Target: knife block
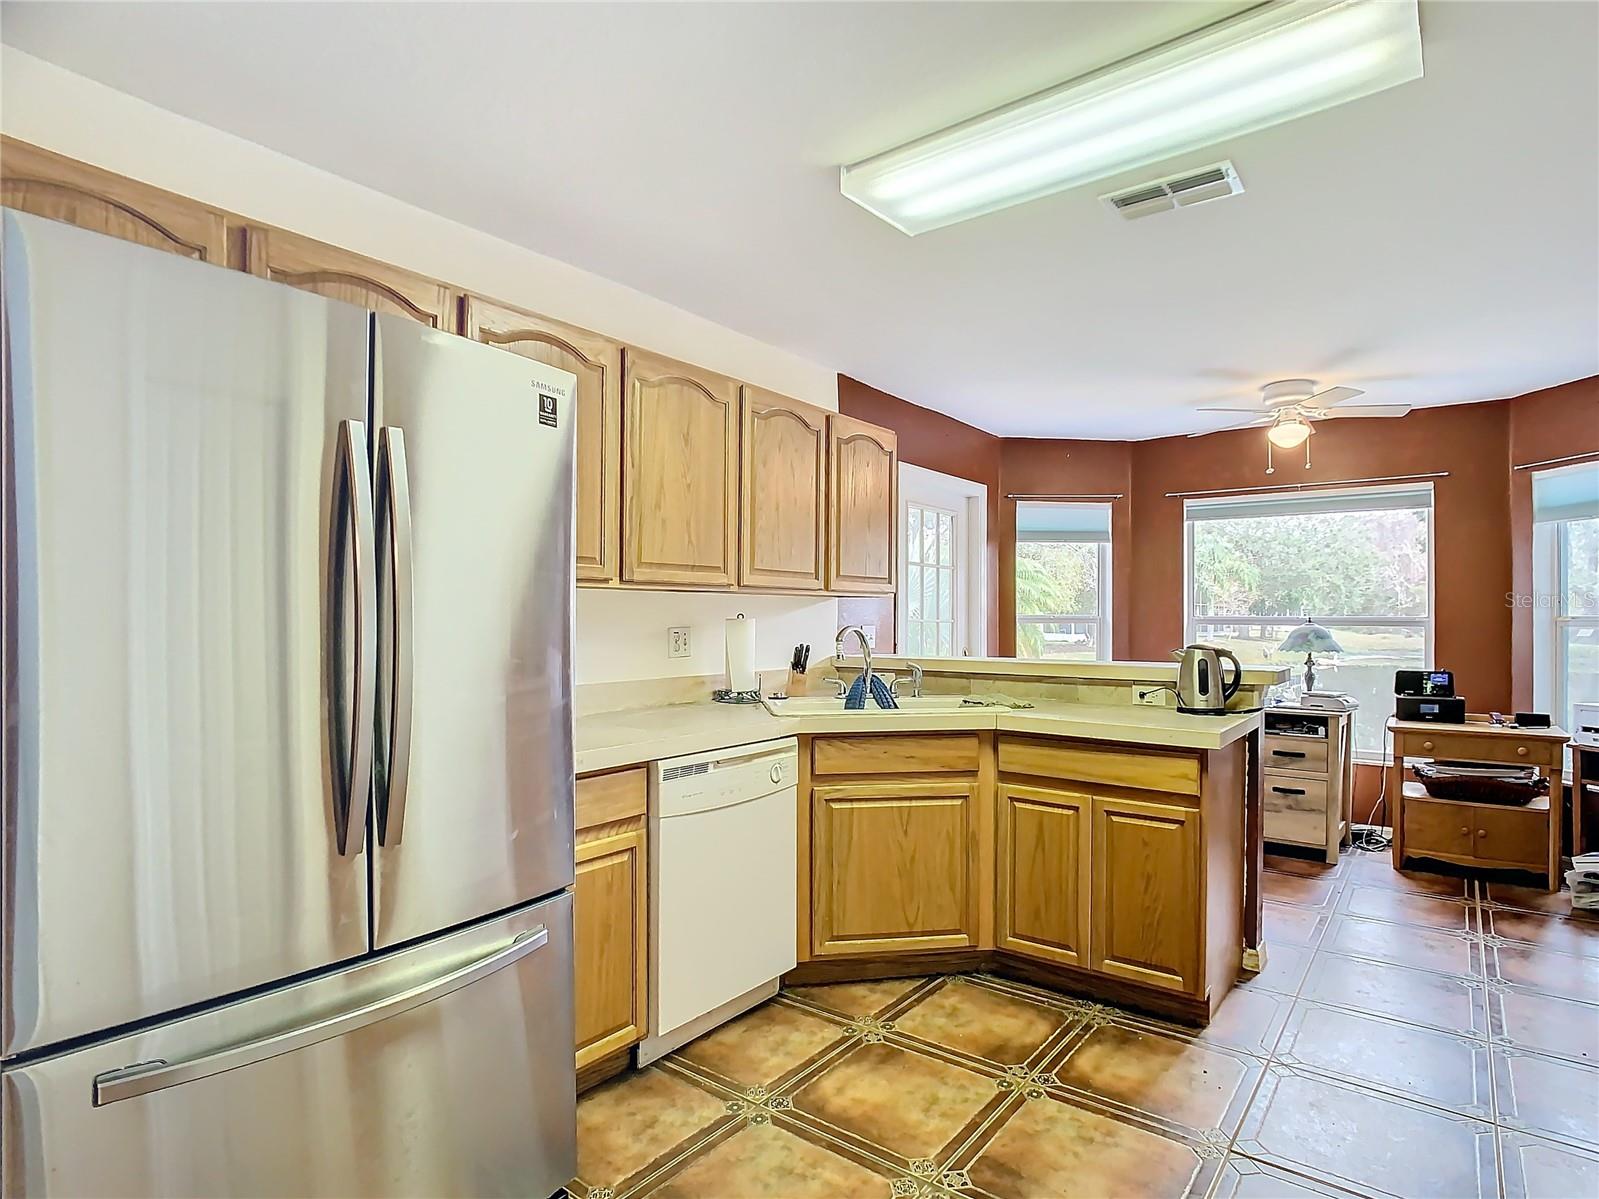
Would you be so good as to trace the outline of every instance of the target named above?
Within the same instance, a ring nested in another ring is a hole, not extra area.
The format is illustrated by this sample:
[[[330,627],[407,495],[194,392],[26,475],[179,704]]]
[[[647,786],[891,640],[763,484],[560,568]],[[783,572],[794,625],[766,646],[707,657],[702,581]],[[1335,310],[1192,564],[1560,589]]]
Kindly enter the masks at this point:
[[[809,678],[808,674],[797,672],[791,669],[788,674],[785,692],[789,697],[803,697],[809,693]]]

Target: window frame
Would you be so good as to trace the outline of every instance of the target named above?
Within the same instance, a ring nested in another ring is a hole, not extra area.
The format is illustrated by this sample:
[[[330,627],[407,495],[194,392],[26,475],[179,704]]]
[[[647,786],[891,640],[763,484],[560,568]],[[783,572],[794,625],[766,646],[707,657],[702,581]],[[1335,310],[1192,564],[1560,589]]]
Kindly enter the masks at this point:
[[[1070,658],[1029,660],[1107,662],[1114,658],[1110,639],[1113,634],[1112,580],[1112,534],[1113,506],[1107,502],[1028,500],[1017,502],[1035,506],[1103,510],[1106,518],[1106,536],[1102,539],[1075,543],[1095,545],[1097,550],[1097,581],[1096,594],[1097,614],[1045,613],[1024,614],[1013,603],[1014,633],[1019,641],[1023,624],[1073,623],[1093,626],[1096,656],[1086,659]],[[1017,547],[1025,543],[1051,544],[1051,539],[1025,537],[1018,526],[1015,541]],[[1015,562],[1013,557],[1011,572],[1014,599],[1015,593]]]
[[[1297,499],[1373,498],[1398,493],[1425,495],[1426,503],[1415,508],[1426,512],[1426,614],[1422,617],[1369,616],[1359,617],[1317,612],[1308,615],[1324,626],[1407,628],[1421,627],[1423,635],[1423,670],[1435,668],[1436,582],[1436,495],[1431,482],[1401,486],[1321,488],[1300,492],[1289,491],[1184,500],[1183,524],[1184,528],[1183,603],[1185,643],[1200,641],[1197,628],[1215,625],[1294,623],[1307,618],[1305,613],[1276,616],[1244,615],[1197,615],[1195,611],[1194,530],[1197,521],[1189,515],[1191,508],[1223,500],[1246,508],[1251,505],[1290,505]],[[1354,748],[1355,761],[1362,764],[1386,766],[1391,763],[1390,741],[1385,732],[1380,752]],[[1352,503],[1348,511],[1378,511],[1394,509]],[[1391,712],[1382,715],[1384,726]]]
[[[1534,636],[1533,641],[1533,684],[1535,709],[1549,713],[1557,725],[1565,725],[1570,704],[1567,655],[1561,651],[1568,631],[1575,628],[1599,628],[1599,616],[1576,616],[1566,611],[1569,529],[1575,521],[1595,518],[1581,516],[1533,523]],[[1569,747],[1566,757],[1569,772]]]
[[[954,534],[956,576],[953,585],[955,620],[953,657],[985,656],[988,652],[986,591],[987,549],[987,485],[902,461],[899,465],[897,513],[898,573],[894,597],[894,632],[897,652],[922,659],[944,656],[939,654],[914,654],[908,650],[908,547],[905,535],[911,505],[957,513]]]

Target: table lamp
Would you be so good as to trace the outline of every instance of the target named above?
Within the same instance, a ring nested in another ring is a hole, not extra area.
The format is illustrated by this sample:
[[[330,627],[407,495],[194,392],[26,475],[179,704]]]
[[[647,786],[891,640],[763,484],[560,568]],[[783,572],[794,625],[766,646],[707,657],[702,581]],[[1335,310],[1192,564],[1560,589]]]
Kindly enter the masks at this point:
[[[1278,648],[1280,652],[1291,653],[1305,652],[1304,691],[1315,690],[1316,679],[1314,653],[1344,653],[1342,647],[1327,629],[1314,623],[1308,617],[1305,622],[1293,628]]]

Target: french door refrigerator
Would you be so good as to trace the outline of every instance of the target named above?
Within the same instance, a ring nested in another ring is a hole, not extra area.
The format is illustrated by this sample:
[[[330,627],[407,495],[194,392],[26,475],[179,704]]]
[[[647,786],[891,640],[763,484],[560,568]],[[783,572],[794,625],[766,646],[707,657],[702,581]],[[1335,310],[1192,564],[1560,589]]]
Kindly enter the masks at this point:
[[[571,677],[573,376],[500,351],[290,288],[7,210],[3,214],[4,364],[4,828],[0,854],[0,1183],[6,1196],[548,1195],[575,1174],[571,921],[572,843]]]

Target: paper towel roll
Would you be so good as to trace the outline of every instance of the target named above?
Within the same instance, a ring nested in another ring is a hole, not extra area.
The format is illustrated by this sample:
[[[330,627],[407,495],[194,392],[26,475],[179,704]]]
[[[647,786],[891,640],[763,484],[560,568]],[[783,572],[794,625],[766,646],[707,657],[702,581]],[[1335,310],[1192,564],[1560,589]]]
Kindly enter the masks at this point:
[[[752,691],[758,687],[754,666],[754,641],[753,622],[748,620],[742,614],[725,621],[726,668],[729,688],[734,691]]]

